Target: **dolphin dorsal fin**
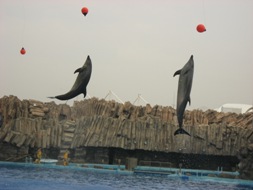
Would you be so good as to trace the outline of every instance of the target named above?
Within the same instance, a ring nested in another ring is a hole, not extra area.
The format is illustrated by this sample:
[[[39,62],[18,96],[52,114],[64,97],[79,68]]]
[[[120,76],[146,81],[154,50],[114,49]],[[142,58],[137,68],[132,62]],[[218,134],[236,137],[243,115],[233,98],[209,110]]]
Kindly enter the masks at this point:
[[[176,71],[173,76],[173,77],[177,75],[180,75],[181,71],[181,69],[177,71]]]
[[[79,73],[83,71],[85,69],[82,67],[77,69],[76,69],[74,73],[74,74],[78,72],[79,72]]]

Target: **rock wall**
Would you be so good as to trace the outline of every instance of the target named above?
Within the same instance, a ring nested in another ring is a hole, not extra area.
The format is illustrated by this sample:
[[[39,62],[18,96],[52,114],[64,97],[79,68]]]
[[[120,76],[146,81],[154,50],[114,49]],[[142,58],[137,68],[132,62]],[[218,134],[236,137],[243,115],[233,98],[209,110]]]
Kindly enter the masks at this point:
[[[178,152],[199,154],[203,153],[213,155],[225,155],[236,156],[241,147],[245,146],[253,139],[252,114],[250,113],[246,114],[220,113],[210,110],[204,112],[200,110],[186,111],[185,118],[184,127],[192,136],[190,137],[183,135],[174,136],[174,132],[177,128],[177,123],[175,110],[170,107],[154,106],[136,107],[128,102],[122,104],[112,101],[99,100],[95,98],[77,102],[71,107],[65,104],[57,105],[54,102],[44,103],[34,100],[20,100],[14,96],[4,97],[0,99],[0,108],[3,119],[3,123],[0,129],[0,141],[7,142],[13,144],[19,147],[23,146],[38,147],[61,147],[65,140],[71,138],[70,147],[75,148],[83,146],[106,147],[112,147],[128,149],[138,149],[169,152]],[[71,128],[71,130],[63,130],[64,127]]]
[[[219,113],[213,110],[208,110],[204,112],[200,110],[186,111],[184,119],[184,128],[193,136],[180,135],[174,136],[174,132],[177,128],[176,110],[171,107],[156,106],[152,107],[148,104],[144,107],[140,106],[135,106],[128,102],[123,104],[111,101],[100,100],[96,98],[80,101],[76,101],[72,107],[65,104],[58,105],[53,102],[44,103],[36,100],[20,100],[14,96],[5,96],[0,99],[0,142],[22,147],[60,148],[62,151],[64,148],[93,147],[106,147],[121,148],[130,150],[143,149],[141,150],[168,152],[212,155],[231,156],[236,156],[244,146],[246,147],[253,142],[253,113],[242,114],[228,113]]]
[[[65,105],[57,105],[53,102],[49,103],[44,103],[34,100],[20,100],[14,96],[4,97],[0,100],[0,114],[2,118],[2,124],[0,130],[0,139],[1,141],[16,145],[18,147],[24,146],[37,147],[57,147],[61,146],[62,126],[64,122],[60,121],[70,118],[71,110],[69,106]]]
[[[74,102],[72,109],[72,114],[74,118],[79,118],[83,116],[91,116],[98,115],[115,118],[132,120],[141,119],[145,120],[148,117],[153,117],[162,121],[170,123],[177,124],[176,115],[176,110],[171,107],[164,107],[156,105],[152,108],[148,103],[145,107],[139,106],[135,106],[128,102],[123,104],[112,101],[99,100],[94,98],[87,100]],[[184,124],[193,126],[198,125],[225,124],[229,126],[232,126],[244,128],[244,129],[252,127],[252,121],[253,117],[251,113],[246,114],[226,113],[221,112],[217,112],[213,110],[208,110],[204,112],[201,110],[186,111],[184,117]]]
[[[241,178],[246,179],[253,179],[253,143],[252,141],[246,146],[241,148],[239,152],[238,157],[240,161],[240,163],[238,165],[240,176]]]
[[[177,128],[176,111],[171,107],[154,106],[146,105],[145,107],[135,106],[128,102],[122,104],[115,102],[108,102],[104,100],[100,100],[93,98],[93,99],[75,102],[72,111],[72,117],[76,118],[80,118],[76,131],[78,131],[76,140],[72,145],[73,147],[78,146],[88,146],[93,145],[97,146],[118,147],[129,149],[136,149],[151,150],[169,152],[176,152],[193,153],[198,154],[203,153],[213,155],[229,155],[233,156],[237,154],[240,148],[246,146],[253,138],[252,134],[253,130],[252,124],[253,114],[219,113],[213,110],[209,110],[205,112],[200,110],[186,111],[184,121],[185,128],[192,134],[192,137],[182,135],[174,136],[174,132]],[[96,131],[94,128],[96,125]]]

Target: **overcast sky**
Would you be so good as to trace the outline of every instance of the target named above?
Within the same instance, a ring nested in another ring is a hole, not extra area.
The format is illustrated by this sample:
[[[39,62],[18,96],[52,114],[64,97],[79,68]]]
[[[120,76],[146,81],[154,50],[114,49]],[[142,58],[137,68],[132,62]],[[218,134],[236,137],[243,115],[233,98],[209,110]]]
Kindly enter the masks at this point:
[[[173,77],[174,72],[182,68],[189,58],[194,55],[195,66],[191,96],[191,105],[186,109],[207,108],[216,108],[225,103],[234,103],[253,104],[253,21],[253,0],[247,0],[108,0],[95,0],[77,1],[63,0],[59,1],[43,0],[0,0],[0,97],[14,95],[21,99],[36,99],[44,102],[53,101],[46,97],[63,94],[70,90],[76,78],[75,70],[82,66],[88,55],[92,58],[93,69],[87,92],[92,97],[105,98],[110,89],[123,101],[129,101],[133,103],[139,94],[152,105],[174,106],[177,94],[178,76]],[[197,33],[196,26],[201,23],[205,24],[207,31],[204,33]],[[85,18],[81,13],[81,9],[85,5],[90,11]],[[27,50],[26,56],[18,53],[23,45]],[[82,94],[67,103],[84,99]],[[55,100],[56,104],[66,102]]]

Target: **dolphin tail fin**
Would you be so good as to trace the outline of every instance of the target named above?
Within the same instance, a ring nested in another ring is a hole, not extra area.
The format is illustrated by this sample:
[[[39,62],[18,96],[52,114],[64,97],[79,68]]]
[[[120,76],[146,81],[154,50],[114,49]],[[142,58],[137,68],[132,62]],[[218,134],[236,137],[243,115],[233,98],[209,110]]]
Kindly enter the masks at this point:
[[[182,70],[179,70],[175,72],[173,76],[174,78],[176,75],[180,75],[181,71]]]
[[[174,133],[174,135],[183,134],[185,134],[191,136],[189,133],[182,128],[177,129]]]

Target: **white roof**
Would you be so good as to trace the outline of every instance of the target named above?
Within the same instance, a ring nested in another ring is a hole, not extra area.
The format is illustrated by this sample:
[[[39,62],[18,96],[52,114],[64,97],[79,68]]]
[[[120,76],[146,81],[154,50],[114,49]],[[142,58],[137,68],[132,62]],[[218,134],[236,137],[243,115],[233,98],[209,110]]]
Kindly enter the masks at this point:
[[[216,109],[215,110],[219,112],[231,112],[240,113],[244,113],[249,109],[253,107],[252,105],[244,104],[228,103],[226,104],[224,104],[220,107]],[[253,110],[250,110],[251,113]]]

